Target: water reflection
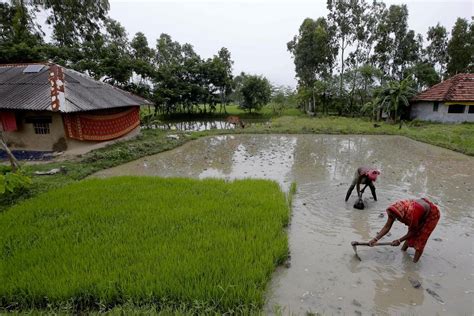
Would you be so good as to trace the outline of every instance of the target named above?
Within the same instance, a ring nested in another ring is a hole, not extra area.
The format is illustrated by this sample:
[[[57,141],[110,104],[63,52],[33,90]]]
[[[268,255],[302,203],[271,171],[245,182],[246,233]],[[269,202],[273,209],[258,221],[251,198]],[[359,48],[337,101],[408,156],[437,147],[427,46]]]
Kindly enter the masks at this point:
[[[143,126],[142,128],[153,129],[169,130],[188,131],[197,131],[216,130],[235,129],[236,125],[228,122],[225,120],[219,120],[209,119],[207,120],[197,120],[175,121],[163,121],[157,124],[152,124],[147,126]],[[254,124],[259,124],[264,123],[269,121],[265,119],[244,119],[245,126],[248,127]]]
[[[218,177],[230,179],[246,177],[249,178],[265,178],[274,180],[280,183],[285,191],[289,187],[291,180],[289,173],[293,164],[293,153],[296,142],[294,138],[274,136],[270,137],[269,141],[263,144],[258,142],[259,136],[250,136],[248,142],[242,143],[240,138],[236,140],[235,136],[220,136],[227,140],[229,145],[226,144],[225,149],[232,162],[227,168],[216,166],[204,170],[199,174],[199,178],[212,177]],[[221,157],[221,155],[216,156]]]
[[[163,122],[159,124],[153,124],[146,128],[168,130],[191,131],[201,131],[217,129],[231,129],[235,128],[235,125],[229,123],[223,120],[222,121],[216,120],[205,120],[201,121],[191,121]]]

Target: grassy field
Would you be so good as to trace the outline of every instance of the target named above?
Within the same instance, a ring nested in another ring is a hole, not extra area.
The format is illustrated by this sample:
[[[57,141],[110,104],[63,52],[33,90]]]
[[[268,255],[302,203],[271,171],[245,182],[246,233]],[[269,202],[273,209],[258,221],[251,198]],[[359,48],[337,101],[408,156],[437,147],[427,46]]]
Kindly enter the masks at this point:
[[[244,180],[229,182],[218,180],[165,179],[148,177],[118,177],[120,178],[86,180],[39,195],[0,214],[0,306],[20,310],[69,307],[69,311],[104,310],[122,304],[137,306],[151,304],[155,307],[197,312],[231,312],[258,311],[264,301],[264,291],[275,267],[286,259],[288,252],[287,236],[284,228],[289,222],[289,200],[276,183],[264,180]]]

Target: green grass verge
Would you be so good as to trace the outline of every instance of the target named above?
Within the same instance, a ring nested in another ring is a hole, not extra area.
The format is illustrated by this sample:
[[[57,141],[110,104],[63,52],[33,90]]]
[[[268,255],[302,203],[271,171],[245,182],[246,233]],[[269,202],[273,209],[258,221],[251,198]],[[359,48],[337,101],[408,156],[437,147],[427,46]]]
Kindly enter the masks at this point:
[[[105,310],[121,304],[140,306],[151,304],[159,309],[175,309],[196,312],[236,313],[258,311],[264,303],[264,292],[275,266],[284,261],[288,253],[287,235],[284,229],[289,220],[289,207],[287,198],[275,182],[264,180],[241,180],[230,182],[219,180],[166,179],[149,177],[119,177],[107,179],[89,179],[45,193],[19,204],[0,214],[0,306],[20,310],[69,307],[70,311]]]

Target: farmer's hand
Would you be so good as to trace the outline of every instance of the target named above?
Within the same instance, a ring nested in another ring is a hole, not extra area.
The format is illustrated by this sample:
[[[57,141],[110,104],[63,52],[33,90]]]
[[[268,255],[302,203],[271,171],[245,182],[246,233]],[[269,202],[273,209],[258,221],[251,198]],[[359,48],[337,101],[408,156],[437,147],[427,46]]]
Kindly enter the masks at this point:
[[[399,246],[400,244],[400,240],[397,239],[397,240],[392,241],[391,246]]]
[[[378,240],[374,238],[375,239],[370,240],[368,244],[371,248],[372,247],[376,244]]]

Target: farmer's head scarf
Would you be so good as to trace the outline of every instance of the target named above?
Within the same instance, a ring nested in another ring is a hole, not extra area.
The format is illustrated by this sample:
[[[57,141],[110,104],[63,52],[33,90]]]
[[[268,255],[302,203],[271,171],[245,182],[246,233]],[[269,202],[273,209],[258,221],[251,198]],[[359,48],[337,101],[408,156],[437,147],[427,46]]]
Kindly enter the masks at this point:
[[[366,175],[369,179],[370,180],[374,182],[375,182],[378,176],[379,175],[381,174],[379,170],[375,169],[369,169],[366,173]]]

